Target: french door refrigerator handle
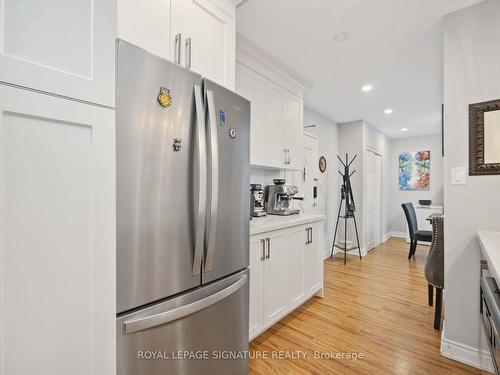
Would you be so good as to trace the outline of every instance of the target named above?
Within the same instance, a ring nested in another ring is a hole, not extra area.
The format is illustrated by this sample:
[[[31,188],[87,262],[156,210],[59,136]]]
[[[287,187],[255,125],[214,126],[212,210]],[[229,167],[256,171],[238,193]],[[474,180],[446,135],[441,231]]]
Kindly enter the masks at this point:
[[[206,90],[206,102],[208,110],[208,126],[210,134],[209,140],[210,148],[210,164],[211,196],[210,213],[208,225],[207,250],[205,262],[205,272],[209,272],[213,270],[213,263],[215,248],[215,240],[218,211],[218,184],[219,180],[218,159],[219,150],[218,149],[217,130],[216,113],[215,108],[214,95],[211,90]]]
[[[204,248],[204,240],[206,213],[207,193],[206,185],[207,187],[206,144],[206,135],[201,86],[195,84],[194,87],[195,100],[196,116],[198,156],[199,167],[198,206],[196,221],[195,244],[195,251],[192,274],[195,276],[200,274]]]
[[[202,299],[174,309],[146,317],[141,318],[124,322],[123,326],[124,330],[124,334],[129,334],[148,329],[177,320],[192,314],[209,307],[222,300],[228,297],[234,293],[247,283],[248,277],[247,275],[243,275],[239,280],[222,290]]]

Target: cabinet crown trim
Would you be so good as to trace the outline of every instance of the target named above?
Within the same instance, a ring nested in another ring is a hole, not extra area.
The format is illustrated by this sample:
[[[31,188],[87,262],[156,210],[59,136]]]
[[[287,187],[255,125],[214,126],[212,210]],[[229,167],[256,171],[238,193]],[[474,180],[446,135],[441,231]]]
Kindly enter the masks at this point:
[[[299,90],[302,91],[312,88],[314,84],[299,73],[295,71],[268,54],[240,33],[236,33],[236,60],[261,74],[267,78],[283,85],[283,81],[285,81],[285,87],[289,88],[290,84],[296,86],[296,89],[291,91],[295,92]],[[303,91],[299,96],[303,97]]]

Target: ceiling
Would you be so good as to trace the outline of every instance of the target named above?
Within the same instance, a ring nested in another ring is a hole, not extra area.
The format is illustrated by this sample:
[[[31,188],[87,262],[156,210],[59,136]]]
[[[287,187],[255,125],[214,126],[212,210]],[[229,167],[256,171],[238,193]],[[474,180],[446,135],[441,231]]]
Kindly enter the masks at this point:
[[[313,86],[305,93],[305,105],[336,122],[345,122],[363,119],[392,138],[406,137],[437,133],[441,131],[442,73],[442,49],[443,15],[481,1],[477,0],[249,0],[240,5],[237,11],[237,31],[267,53],[310,82]],[[347,40],[339,42],[333,39],[336,34],[346,32],[348,36]],[[373,85],[371,92],[360,91],[363,85]],[[383,114],[386,108],[394,109],[392,115]],[[402,128],[409,129],[403,133]]]

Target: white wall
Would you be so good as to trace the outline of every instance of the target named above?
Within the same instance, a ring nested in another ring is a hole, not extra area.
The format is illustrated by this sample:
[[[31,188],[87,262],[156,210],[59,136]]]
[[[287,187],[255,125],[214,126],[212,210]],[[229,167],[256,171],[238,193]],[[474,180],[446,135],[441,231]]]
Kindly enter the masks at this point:
[[[324,239],[326,248],[330,248],[333,240],[333,232],[338,208],[339,190],[337,167],[337,160],[336,156],[339,151],[338,147],[339,131],[336,123],[305,107],[304,110],[304,126],[317,125],[314,127],[304,129],[305,131],[318,137],[319,147],[319,156],[325,156],[327,163],[327,168],[324,174],[319,171],[318,192],[318,212],[322,214],[326,215]]]
[[[411,202],[415,204],[421,199],[431,199],[434,205],[442,205],[443,201],[443,172],[442,141],[441,134],[435,134],[433,135],[394,139],[391,142],[389,185],[390,196],[389,209],[389,217],[390,231],[396,234],[402,234],[406,233],[407,223],[402,209],[401,204],[407,202]],[[399,155],[404,152],[424,151],[429,149],[431,153],[430,191],[399,191]]]
[[[481,343],[479,305],[479,247],[475,234],[477,230],[500,230],[500,176],[467,176],[467,185],[450,185],[450,171],[452,167],[468,167],[468,104],[500,98],[500,0],[488,0],[447,16],[445,22],[444,61],[445,155],[444,163],[445,247],[445,324],[442,349],[443,353],[451,354],[447,348],[455,343],[466,345],[476,350],[487,348]],[[474,360],[479,364],[479,353],[469,349]]]
[[[359,235],[361,243],[361,247],[363,247],[363,193],[363,155],[364,121],[352,121],[354,122],[343,123],[339,124],[339,155],[345,163],[345,154],[347,153],[350,161],[357,154],[356,160],[351,164],[350,171],[357,170],[351,178],[351,185],[356,208],[355,212]],[[353,220],[348,220],[348,224],[347,239],[356,242]],[[339,222],[339,232],[337,239],[344,240],[344,219]],[[337,172],[337,194],[339,194],[342,182],[342,178]],[[343,167],[339,160],[335,160],[332,167],[343,171]],[[343,206],[342,213],[345,207]]]

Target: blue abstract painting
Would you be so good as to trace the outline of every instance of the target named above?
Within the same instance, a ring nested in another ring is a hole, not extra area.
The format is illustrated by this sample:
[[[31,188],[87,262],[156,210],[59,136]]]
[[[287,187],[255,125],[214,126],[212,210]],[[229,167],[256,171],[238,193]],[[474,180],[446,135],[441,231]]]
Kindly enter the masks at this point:
[[[399,159],[399,190],[406,191],[425,191],[430,189],[430,151],[419,151],[417,152],[405,152],[400,154]]]

